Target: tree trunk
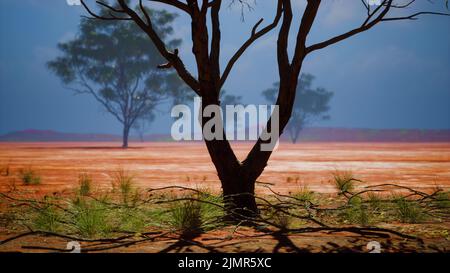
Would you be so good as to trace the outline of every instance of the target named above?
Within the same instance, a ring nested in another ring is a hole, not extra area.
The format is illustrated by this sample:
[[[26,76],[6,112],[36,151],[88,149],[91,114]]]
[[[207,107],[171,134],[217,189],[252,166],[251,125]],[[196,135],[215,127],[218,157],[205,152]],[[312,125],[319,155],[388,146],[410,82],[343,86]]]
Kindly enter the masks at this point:
[[[130,127],[126,125],[124,125],[123,132],[122,143],[123,141],[122,148],[128,148],[128,143]]]
[[[239,175],[229,175],[229,176],[221,180],[226,209],[230,213],[231,219],[238,219],[240,220],[253,217],[258,214],[258,211],[255,196],[255,180],[247,180],[246,178]]]
[[[218,173],[222,188],[227,216],[226,218],[230,220],[241,220],[253,217],[258,214],[258,212],[255,197],[255,187],[256,177],[249,176],[247,172],[247,168],[240,163],[235,156],[228,141],[229,140],[212,140],[206,142],[209,153]]]
[[[226,138],[225,131],[223,131],[223,140],[216,140],[218,139],[209,140],[205,139],[205,143],[213,163],[217,171],[218,176],[221,182],[227,215],[226,220],[242,220],[248,218],[253,217],[258,213],[254,193],[254,189],[256,178],[252,179],[249,176],[245,175],[245,169],[234,154],[229,142]],[[221,105],[216,95],[202,97],[202,111],[209,105]],[[202,117],[202,124],[204,124],[213,117]],[[212,92],[204,92],[207,94],[216,94]]]

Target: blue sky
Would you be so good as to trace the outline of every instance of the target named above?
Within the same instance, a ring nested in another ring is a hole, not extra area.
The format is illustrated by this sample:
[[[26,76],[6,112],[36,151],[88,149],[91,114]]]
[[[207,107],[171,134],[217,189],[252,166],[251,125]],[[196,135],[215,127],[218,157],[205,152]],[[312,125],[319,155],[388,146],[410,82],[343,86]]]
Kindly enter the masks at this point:
[[[316,85],[334,91],[335,95],[331,103],[331,120],[315,124],[321,126],[357,128],[401,128],[450,129],[450,18],[425,16],[416,21],[384,23],[363,34],[308,56],[303,70],[316,76]],[[65,89],[57,77],[51,74],[45,67],[46,62],[58,55],[56,43],[71,39],[76,35],[80,16],[85,11],[80,7],[67,5],[66,0],[1,0],[0,6],[0,134],[29,128],[58,130],[68,132],[90,132],[121,133],[120,124],[103,110],[91,97],[76,95]],[[243,96],[245,103],[265,103],[260,93],[277,80],[276,51],[276,30],[261,39],[240,59],[224,88],[230,93]],[[320,41],[358,25],[364,17],[364,11],[359,0],[325,0],[310,36],[310,43]],[[248,36],[253,25],[261,16],[268,22],[273,19],[274,1],[258,0],[253,10],[245,13],[245,22],[241,20],[240,11],[235,8],[224,8],[222,12],[223,66],[232,54]],[[181,14],[175,23],[176,36],[185,40],[179,52],[190,70],[194,71],[195,65],[190,52],[189,21]],[[167,133],[170,128],[168,106],[160,106],[168,112],[161,114],[149,130],[155,133]],[[434,4],[421,0],[418,8],[425,10],[442,10],[443,5],[437,0]],[[297,14],[300,14],[305,1],[295,1]],[[154,5],[158,9],[164,6]]]

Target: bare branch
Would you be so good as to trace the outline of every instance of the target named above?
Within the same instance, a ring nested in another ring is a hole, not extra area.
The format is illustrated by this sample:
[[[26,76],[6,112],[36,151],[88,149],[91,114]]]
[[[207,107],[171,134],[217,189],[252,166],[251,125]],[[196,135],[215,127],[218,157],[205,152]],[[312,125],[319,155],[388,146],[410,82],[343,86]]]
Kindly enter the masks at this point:
[[[177,8],[189,14],[191,14],[188,5],[180,1],[176,0],[149,0],[147,1],[153,2],[157,2],[169,5]]]
[[[86,17],[84,18],[90,19],[109,20],[115,20],[113,21],[123,20],[127,21],[132,20],[131,18],[127,17],[118,17],[111,12],[109,12],[109,17],[107,17],[99,15],[90,9],[88,5],[86,4],[84,0],[80,0],[81,4],[92,17]],[[124,13],[124,11],[123,10],[119,10],[100,1],[96,1],[97,4],[106,8],[110,10],[111,11],[118,13]]]
[[[395,5],[392,0],[383,0],[382,4],[375,9],[371,12],[369,11],[367,17],[360,27],[356,28],[345,33],[334,37],[325,41],[309,46],[307,49],[306,55],[316,50],[321,49],[349,38],[355,35],[370,29],[376,25],[381,22],[391,21],[408,20],[416,20],[418,16],[423,15],[431,15],[450,16],[450,14],[446,13],[436,12],[430,12],[426,11],[422,12],[418,12],[407,16],[391,17],[386,17],[386,16],[392,8],[398,9],[402,9],[408,7],[412,4],[416,2],[416,0],[412,0],[402,5]],[[377,13],[379,13],[375,19],[371,20]]]
[[[146,24],[137,13],[129,7],[125,0],[118,0],[118,1],[122,8],[142,30],[147,34],[163,57],[167,59],[170,64],[175,68],[178,74],[186,83],[193,90],[199,94],[199,87],[198,82],[185,67],[183,62],[178,56],[177,52],[170,52],[166,47],[165,43],[159,36],[153,27],[150,16],[146,12],[146,19],[149,20]]]
[[[237,61],[244,53],[255,41],[263,36],[275,28],[278,24],[281,18],[282,12],[282,2],[283,1],[279,0],[276,14],[275,18],[272,23],[265,27],[259,31],[256,30],[263,21],[263,19],[261,19],[257,22],[253,28],[250,36],[248,39],[239,49],[233,56],[228,63],[221,78],[220,87],[223,86],[231,71],[234,65]]]

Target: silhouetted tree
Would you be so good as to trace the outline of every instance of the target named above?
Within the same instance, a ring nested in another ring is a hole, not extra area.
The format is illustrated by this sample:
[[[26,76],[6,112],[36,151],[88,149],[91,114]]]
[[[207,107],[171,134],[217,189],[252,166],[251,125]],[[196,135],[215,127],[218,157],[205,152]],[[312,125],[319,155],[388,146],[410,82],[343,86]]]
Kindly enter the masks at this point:
[[[147,4],[156,2],[166,4],[178,10],[189,18],[191,22],[192,52],[195,58],[197,71],[194,75],[188,71],[175,48],[167,44],[157,31],[157,17],[145,12],[143,0],[139,0],[139,7],[134,9],[124,0],[115,0],[119,7],[115,8],[101,1],[96,1],[99,5],[110,7],[111,15],[102,15],[97,13],[82,0],[82,4],[92,17],[102,20],[130,20],[136,23],[155,45],[167,62],[159,68],[173,68],[188,86],[202,98],[202,110],[211,105],[220,105],[220,92],[237,61],[254,42],[281,24],[278,31],[277,48],[278,71],[280,83],[276,103],[279,107],[279,127],[281,135],[290,118],[294,104],[298,81],[305,58],[312,53],[366,31],[381,23],[414,19],[423,14],[445,15],[444,13],[430,12],[415,12],[409,15],[399,14],[395,15],[394,12],[412,6],[418,1],[412,0],[405,4],[404,1],[384,0],[377,6],[370,6],[367,1],[357,1],[362,4],[365,18],[359,26],[344,33],[315,44],[310,44],[308,38],[322,0],[303,0],[306,5],[302,13],[292,10],[292,0],[276,0],[275,20],[262,28],[263,19],[259,20],[252,29],[249,37],[235,53],[223,68],[220,63],[221,47],[221,38],[220,13],[223,0],[164,0],[146,1]],[[272,152],[261,149],[261,145],[272,141],[260,137],[243,162],[238,160],[224,132],[223,139],[204,139],[207,149],[220,178],[227,210],[248,217],[255,215],[257,208],[255,196],[255,182],[267,165]],[[291,53],[288,55],[289,35],[296,35]],[[245,0],[228,0],[229,3],[250,4]],[[202,122],[203,126],[214,117],[203,117]],[[271,118],[266,127],[266,131],[271,131]],[[293,22],[300,22],[296,29],[292,29]],[[299,20],[292,20],[300,14]]]
[[[330,118],[327,114],[329,110],[329,103],[334,93],[328,91],[323,88],[313,88],[312,83],[314,79],[314,76],[310,74],[302,74],[300,77],[296,92],[295,100],[290,120],[286,126],[286,130],[289,132],[289,136],[293,144],[297,142],[300,132],[305,126],[317,120],[326,120]],[[273,103],[276,101],[276,97],[279,89],[279,82],[275,82],[272,87],[266,90],[262,93],[268,102]]]
[[[142,31],[132,22],[119,20],[97,21],[83,18],[80,25],[79,34],[75,39],[57,45],[63,55],[48,63],[48,68],[59,76],[67,87],[78,94],[88,94],[95,98],[99,103],[123,125],[123,148],[128,147],[128,136],[134,125],[143,129],[144,124],[151,122],[154,116],[155,107],[172,96],[178,98],[188,92],[180,92],[185,86],[175,73],[166,72],[156,68],[163,60],[160,53]],[[154,27],[160,38],[167,41],[167,45],[171,47],[179,46],[182,41],[168,38],[174,32],[171,25],[176,15],[164,11],[146,10],[157,23]],[[108,15],[110,10],[102,7],[101,14]]]

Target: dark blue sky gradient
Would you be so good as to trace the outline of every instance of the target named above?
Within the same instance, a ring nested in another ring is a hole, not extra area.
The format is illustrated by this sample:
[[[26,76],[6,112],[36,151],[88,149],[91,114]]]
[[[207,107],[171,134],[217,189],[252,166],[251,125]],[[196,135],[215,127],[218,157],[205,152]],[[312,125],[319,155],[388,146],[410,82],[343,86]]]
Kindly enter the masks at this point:
[[[318,126],[373,128],[410,128],[437,129],[450,128],[450,18],[428,16],[416,21],[386,23],[358,36],[308,56],[303,70],[316,76],[316,84],[335,92],[330,111],[331,120],[319,123]],[[82,8],[68,6],[64,0],[1,0],[0,6],[0,133],[31,128],[85,133],[90,132],[120,133],[120,124],[111,116],[105,113],[99,105],[89,96],[76,96],[64,88],[58,78],[50,73],[45,66],[46,62],[58,55],[56,44],[74,37],[77,31],[80,15],[85,13]],[[276,63],[276,30],[257,42],[238,62],[225,87],[228,93],[243,95],[245,103],[265,103],[260,93],[277,80],[278,73]],[[364,14],[359,0],[332,0],[324,2],[309,42],[316,42],[354,27],[360,23]],[[252,26],[260,17],[264,17],[266,23],[273,19],[274,1],[259,0],[253,12],[247,12],[243,23],[238,10],[224,8],[222,12],[223,66],[232,54],[248,36]],[[190,70],[194,71],[195,66],[190,52],[189,23],[183,15],[176,20],[176,36],[185,39],[179,52]],[[166,111],[160,115],[150,129],[155,133],[166,133],[170,130],[169,106],[161,105],[161,109]],[[428,10],[442,10],[442,5],[421,1],[420,8]],[[296,12],[300,12],[303,1],[297,1]]]

